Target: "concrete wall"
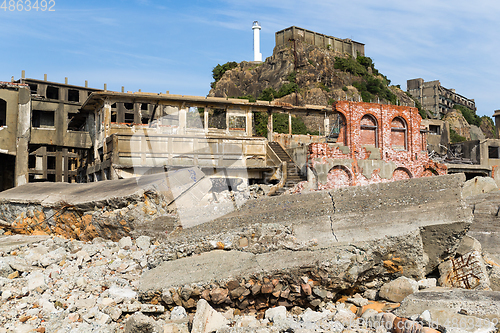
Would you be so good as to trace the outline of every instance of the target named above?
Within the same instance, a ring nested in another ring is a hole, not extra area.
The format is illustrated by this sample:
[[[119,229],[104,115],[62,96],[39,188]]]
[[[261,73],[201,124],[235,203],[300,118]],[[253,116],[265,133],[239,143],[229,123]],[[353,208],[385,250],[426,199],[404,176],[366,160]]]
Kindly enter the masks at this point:
[[[19,88],[4,88],[0,90],[0,102],[5,105],[6,109],[6,118],[5,125],[0,127],[0,153],[7,154],[16,155],[16,139],[18,116]]]
[[[308,154],[309,179],[317,183],[318,188],[325,189],[353,185],[362,185],[417,177],[428,176],[446,173],[446,167],[429,160],[424,139],[420,131],[421,118],[416,108],[402,106],[386,105],[371,103],[337,102],[334,106],[335,110],[341,113],[346,120],[346,145],[338,144],[318,143],[310,144]],[[400,127],[403,122],[405,127],[402,131]]]
[[[449,123],[436,119],[423,119],[421,124],[428,132],[426,135],[427,146],[427,150],[429,153],[433,151],[443,155],[447,153],[446,147],[450,141],[449,134]]]
[[[423,108],[432,112],[436,116],[440,117],[450,111],[455,104],[462,105],[474,111],[475,113],[476,109],[474,99],[469,99],[461,95],[456,93],[454,89],[448,89],[442,86],[438,80],[426,82],[423,79],[419,78],[417,79],[407,80],[407,91],[421,103]]]
[[[326,48],[343,53],[347,53],[356,58],[358,52],[364,57],[364,44],[348,39],[342,39],[322,34],[301,28],[293,26],[275,33],[276,46],[283,45],[290,45],[290,39],[300,40],[302,42],[320,47]]]

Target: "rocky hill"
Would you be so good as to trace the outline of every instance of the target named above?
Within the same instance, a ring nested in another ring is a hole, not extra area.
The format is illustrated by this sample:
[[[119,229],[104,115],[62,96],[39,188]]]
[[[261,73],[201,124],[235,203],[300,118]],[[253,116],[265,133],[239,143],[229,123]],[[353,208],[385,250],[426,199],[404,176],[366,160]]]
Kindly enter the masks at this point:
[[[246,62],[218,65],[214,70],[214,82],[208,96],[219,97],[245,97],[253,99],[271,100],[275,99],[295,105],[313,104],[318,105],[328,105],[337,100],[359,100],[385,103],[409,105],[413,106],[413,100],[397,87],[389,85],[390,81],[376,70],[370,57],[359,56],[355,59],[335,51],[303,43],[299,41],[294,45],[283,45],[275,47],[273,54],[262,63]]]

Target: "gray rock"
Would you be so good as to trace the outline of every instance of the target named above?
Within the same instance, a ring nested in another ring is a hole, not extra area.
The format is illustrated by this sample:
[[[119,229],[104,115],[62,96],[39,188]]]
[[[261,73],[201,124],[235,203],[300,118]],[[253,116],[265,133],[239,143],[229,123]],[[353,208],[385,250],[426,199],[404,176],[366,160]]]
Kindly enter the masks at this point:
[[[127,236],[122,238],[121,238],[119,242],[119,247],[122,249],[126,249],[124,250],[130,249],[133,245],[131,237]]]
[[[286,307],[282,306],[277,306],[279,307],[270,308],[266,310],[265,314],[265,318],[272,322],[274,322],[286,319]]]
[[[220,313],[216,311],[210,306],[206,300],[200,299],[197,304],[197,309],[193,321],[191,333],[209,333],[214,332],[224,327],[229,321]]]
[[[382,286],[379,292],[379,297],[394,302],[400,302],[407,296],[419,290],[418,284],[415,280],[404,277],[400,277],[395,280],[391,281],[387,283]]]
[[[0,277],[2,277],[7,278],[10,274],[14,272],[9,264],[4,260],[1,260],[0,258]]]
[[[136,246],[143,250],[145,250],[149,249],[151,242],[151,237],[147,236],[141,236],[137,238],[135,242],[136,242]]]
[[[314,311],[309,308],[300,315],[301,320],[305,322],[316,322],[322,320],[331,315],[331,313],[328,309],[322,312],[318,312]]]
[[[170,319],[173,320],[181,320],[185,318],[187,318],[187,314],[185,308],[181,306],[177,306],[172,309]]]
[[[426,289],[436,287],[437,283],[437,280],[434,278],[429,278],[427,279],[423,279],[418,281],[418,286],[420,290],[422,289]]]
[[[151,318],[139,312],[129,317],[126,323],[124,333],[163,333],[163,329],[157,325],[157,323]]]

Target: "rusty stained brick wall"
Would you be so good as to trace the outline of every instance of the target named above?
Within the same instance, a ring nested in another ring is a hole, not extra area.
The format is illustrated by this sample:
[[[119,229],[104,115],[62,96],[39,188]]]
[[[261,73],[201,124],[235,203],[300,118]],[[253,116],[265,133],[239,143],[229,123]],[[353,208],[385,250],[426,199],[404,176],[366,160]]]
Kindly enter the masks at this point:
[[[353,186],[435,175],[444,175],[447,171],[445,165],[436,163],[429,159],[424,143],[425,139],[420,131],[421,118],[416,108],[403,106],[387,105],[372,103],[339,101],[334,104],[334,110],[342,114],[346,121],[345,132],[338,138],[350,149],[347,154],[338,147],[324,143],[313,143],[309,145],[308,154],[308,167],[315,171],[318,164],[328,164],[332,165],[328,174],[326,184],[318,183],[318,189],[327,189],[342,186]],[[383,178],[380,174],[380,169],[374,169],[370,177],[364,176],[360,167],[358,161],[369,159],[389,163],[393,162],[396,167],[391,178]],[[378,151],[380,155],[371,156],[374,151]],[[346,165],[345,160],[351,161],[350,165]]]

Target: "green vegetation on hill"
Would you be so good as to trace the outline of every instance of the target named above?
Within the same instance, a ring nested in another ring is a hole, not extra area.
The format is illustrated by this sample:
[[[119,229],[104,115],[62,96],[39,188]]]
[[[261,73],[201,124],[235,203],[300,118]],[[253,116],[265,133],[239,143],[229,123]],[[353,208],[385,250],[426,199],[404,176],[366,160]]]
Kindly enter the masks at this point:
[[[279,91],[277,91],[272,88],[265,88],[259,96],[258,98],[259,100],[270,101],[274,100],[276,98],[280,98],[290,94],[294,92],[298,92],[299,88],[297,83],[293,82],[289,82],[284,84],[280,87]]]
[[[213,68],[212,73],[212,77],[213,75],[214,82],[211,83],[211,87],[214,88],[216,83],[217,83],[227,70],[230,70],[235,68],[238,67],[238,63],[234,62],[228,62],[222,65],[219,64]]]
[[[454,129],[450,127],[450,143],[455,143],[462,142],[466,141],[466,138],[458,134]]]
[[[396,96],[388,87],[390,80],[385,76],[379,73],[378,69],[375,69],[373,61],[371,58],[363,56],[358,53],[357,59],[350,56],[346,58],[339,57],[335,57],[335,61],[334,68],[361,77],[361,81],[352,84],[359,92],[364,102],[370,102],[375,100],[377,95],[381,99],[386,100],[393,104],[396,104],[397,100]]]
[[[268,117],[266,113],[259,112],[255,112],[254,116],[255,132],[259,136],[267,137],[267,131]],[[273,131],[277,133],[281,133],[288,134],[288,114],[280,113],[273,113]],[[304,135],[308,134],[312,135],[316,135],[319,133],[316,131],[309,131],[301,118],[292,116],[292,134],[299,134]]]
[[[452,109],[456,109],[459,110],[466,120],[470,125],[474,125],[479,127],[481,124],[481,117],[477,116],[473,111],[466,107],[461,105],[455,104]]]

